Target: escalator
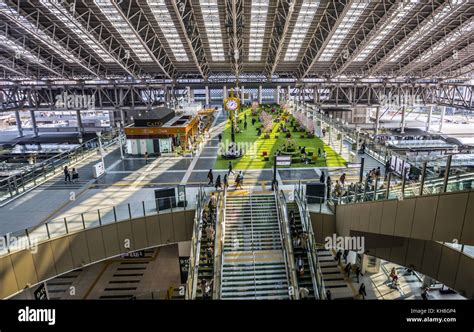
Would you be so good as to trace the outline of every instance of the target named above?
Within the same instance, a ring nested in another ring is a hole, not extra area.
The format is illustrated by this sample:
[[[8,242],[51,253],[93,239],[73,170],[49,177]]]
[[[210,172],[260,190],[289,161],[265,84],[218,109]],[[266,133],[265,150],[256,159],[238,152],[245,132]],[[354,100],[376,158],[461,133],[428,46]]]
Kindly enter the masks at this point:
[[[293,249],[295,264],[296,265],[299,257],[301,257],[304,263],[304,271],[303,275],[297,272],[297,280],[299,289],[306,288],[309,292],[307,299],[315,299],[315,295],[312,278],[310,264],[310,258],[307,250],[300,245],[296,245],[293,242]],[[304,232],[298,205],[294,202],[287,203],[288,219],[291,226],[291,214],[293,211],[294,219],[294,226],[292,232],[295,230],[300,234]]]

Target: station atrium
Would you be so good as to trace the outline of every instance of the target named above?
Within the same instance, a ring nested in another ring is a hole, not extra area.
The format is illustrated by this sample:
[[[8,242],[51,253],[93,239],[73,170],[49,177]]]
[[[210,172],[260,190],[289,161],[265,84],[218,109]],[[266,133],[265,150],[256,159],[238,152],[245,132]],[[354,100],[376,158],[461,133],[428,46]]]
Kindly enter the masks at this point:
[[[180,300],[210,303],[217,300],[275,300],[329,305],[337,299],[370,302],[455,303],[474,298],[474,43],[474,2],[465,0],[0,0],[0,298],[3,305],[44,304],[36,300],[55,300],[57,311],[70,300],[111,300],[106,303],[144,303]],[[33,321],[32,305],[17,317],[19,322]],[[391,309],[405,319],[408,314]]]

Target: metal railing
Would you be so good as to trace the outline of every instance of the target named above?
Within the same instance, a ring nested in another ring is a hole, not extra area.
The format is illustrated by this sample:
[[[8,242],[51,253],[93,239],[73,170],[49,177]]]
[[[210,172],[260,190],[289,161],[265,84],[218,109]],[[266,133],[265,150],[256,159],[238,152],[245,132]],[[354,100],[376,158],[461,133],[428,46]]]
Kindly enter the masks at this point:
[[[70,151],[64,152],[43,161],[32,167],[29,171],[18,174],[12,175],[0,181],[0,204],[28,191],[29,190],[45,182],[49,179],[63,172],[63,167],[79,162],[93,156],[95,152],[99,151],[99,138],[95,138],[80,145],[76,148]],[[106,139],[102,138],[102,147],[103,149],[118,142],[116,136]]]
[[[51,220],[45,223],[19,231],[9,233],[3,236],[5,245],[0,247],[0,256],[25,249],[30,249],[43,242],[66,235],[122,221],[151,216],[154,215],[194,209],[193,202],[186,201],[179,201],[176,196],[162,198],[148,201],[140,201],[117,205],[85,212]],[[188,207],[188,203],[191,203]]]
[[[314,232],[312,226],[306,200],[303,197],[302,190],[302,186],[299,189],[294,191],[295,202],[297,205],[300,213],[302,226],[304,231],[308,233],[308,255],[310,259],[309,263],[311,271],[313,285],[316,299],[326,299],[325,287],[318,257],[317,252],[317,244],[314,236]]]
[[[217,274],[217,278],[215,278],[215,283],[218,282],[220,287],[215,286],[215,290],[214,299],[220,299],[222,294],[222,276],[223,262],[224,252],[225,230],[225,221],[226,210],[227,188],[224,186],[223,198],[221,202],[221,221],[220,226],[215,226],[220,228],[220,237],[215,239],[219,242],[216,246],[215,254],[217,255],[215,258],[215,264],[219,264],[219,266],[214,265],[215,271]]]
[[[214,248],[215,248],[214,255],[214,274],[213,278],[214,280],[213,299],[220,299],[221,295],[222,275],[224,242],[225,230],[225,209],[227,188],[224,185],[224,190],[219,195],[218,207],[216,217],[216,232]],[[219,230],[219,237],[216,235]]]
[[[280,237],[282,244],[283,253],[285,261],[285,268],[288,282],[290,286],[289,293],[290,299],[299,300],[299,288],[294,257],[293,245],[291,239],[291,235],[288,219],[288,215],[286,207],[286,199],[283,191],[278,191],[278,184],[276,184],[275,192],[274,193],[276,201],[277,207],[277,212],[279,228]]]

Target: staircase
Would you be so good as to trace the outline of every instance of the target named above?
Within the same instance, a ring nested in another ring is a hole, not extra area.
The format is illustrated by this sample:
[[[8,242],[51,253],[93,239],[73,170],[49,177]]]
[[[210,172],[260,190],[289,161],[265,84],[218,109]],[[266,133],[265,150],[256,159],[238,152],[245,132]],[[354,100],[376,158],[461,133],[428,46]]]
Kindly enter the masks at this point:
[[[353,299],[356,294],[354,292],[349,286],[349,285],[345,279],[341,266],[334,260],[334,256],[332,252],[326,249],[318,249],[317,252],[319,262],[322,274],[325,287],[326,290],[330,290],[333,299]],[[341,260],[342,264],[344,261],[342,258]]]
[[[283,254],[276,202],[274,195],[248,195],[244,196],[228,195],[226,199],[225,214],[225,230],[222,266],[221,299],[289,299],[288,289],[289,285],[285,260]]]
[[[299,256],[301,256],[303,260],[304,264],[304,272],[303,276],[297,273],[297,280],[299,289],[304,288],[308,289],[310,293],[307,298],[313,299],[315,298],[314,287],[312,281],[311,270],[309,264],[309,259],[308,252],[300,246],[293,246],[293,251],[294,255],[295,265]],[[287,203],[288,219],[290,222],[290,215],[293,211],[295,218],[295,225],[299,235],[303,232],[303,229],[299,210],[297,204],[294,202]]]

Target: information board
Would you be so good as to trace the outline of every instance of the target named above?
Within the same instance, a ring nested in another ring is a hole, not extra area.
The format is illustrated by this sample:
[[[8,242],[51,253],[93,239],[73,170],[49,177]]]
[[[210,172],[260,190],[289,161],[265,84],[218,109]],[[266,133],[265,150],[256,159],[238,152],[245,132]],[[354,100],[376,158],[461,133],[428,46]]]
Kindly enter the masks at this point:
[[[276,158],[276,162],[277,166],[291,166],[291,156],[277,156]]]

